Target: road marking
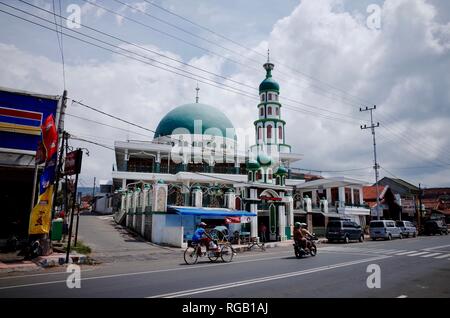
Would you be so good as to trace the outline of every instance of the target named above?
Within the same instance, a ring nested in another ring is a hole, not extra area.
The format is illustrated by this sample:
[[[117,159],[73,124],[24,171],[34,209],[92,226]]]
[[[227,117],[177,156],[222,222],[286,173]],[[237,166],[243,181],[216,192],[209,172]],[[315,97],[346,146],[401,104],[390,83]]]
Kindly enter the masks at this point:
[[[190,296],[190,295],[203,293],[242,286],[260,283],[303,275],[314,273],[322,271],[364,263],[383,259],[391,257],[389,256],[379,256],[377,257],[369,258],[361,260],[341,263],[319,267],[317,268],[294,272],[263,277],[230,283],[210,286],[200,288],[169,293],[157,295],[146,297],[149,298],[170,298]]]
[[[405,295],[401,295],[396,298],[406,298],[409,296]]]
[[[430,248],[425,248],[424,250],[428,251],[435,250],[445,247],[449,247],[450,245],[450,244],[448,244],[446,245],[438,246]]]
[[[129,273],[114,274],[101,276],[97,276],[79,279],[83,281],[99,279],[120,277],[150,274],[158,273],[163,272],[177,271],[186,270],[190,270],[209,267],[224,266],[251,262],[269,260],[276,259],[280,259],[281,254],[280,256],[265,258],[259,258],[241,261],[226,263],[220,263],[210,264],[191,266],[179,268],[180,267],[174,268],[148,271]],[[55,284],[60,283],[65,283],[67,280],[60,280],[56,281],[52,281],[33,283],[28,284],[16,285],[0,287],[0,290],[16,288],[29,287],[34,286]],[[293,254],[292,252],[288,254]]]
[[[409,254],[406,256],[417,256],[425,254],[428,254],[430,252],[417,252],[419,253]]]
[[[394,255],[405,255],[415,253],[418,251],[408,251],[406,252],[397,253]]]
[[[439,255],[442,253],[433,253],[426,255],[422,255],[421,257],[427,258],[428,257],[437,256],[435,255]]]
[[[433,257],[436,259],[442,259],[448,257],[450,257],[450,254],[444,254],[444,255]]]

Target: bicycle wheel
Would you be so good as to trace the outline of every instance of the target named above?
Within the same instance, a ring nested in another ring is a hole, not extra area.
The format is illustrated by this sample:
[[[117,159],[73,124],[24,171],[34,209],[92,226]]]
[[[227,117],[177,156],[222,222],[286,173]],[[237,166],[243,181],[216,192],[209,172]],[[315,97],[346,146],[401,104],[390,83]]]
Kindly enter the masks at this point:
[[[208,257],[211,262],[216,262],[220,255],[220,252],[216,252],[208,251],[207,254]]]
[[[220,256],[221,254],[221,260],[222,258],[223,262],[231,262],[233,258],[234,254],[234,252],[231,246],[232,245],[223,245],[221,249]]]
[[[184,259],[186,263],[186,264],[191,265],[195,264],[197,262],[198,258],[198,252],[197,254],[198,246],[194,247],[191,246],[187,248],[184,253]]]

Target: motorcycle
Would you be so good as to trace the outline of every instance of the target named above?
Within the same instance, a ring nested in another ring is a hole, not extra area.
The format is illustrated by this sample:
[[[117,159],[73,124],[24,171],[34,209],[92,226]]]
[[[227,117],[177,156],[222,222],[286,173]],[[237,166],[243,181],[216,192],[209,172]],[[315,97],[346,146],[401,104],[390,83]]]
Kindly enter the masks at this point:
[[[297,258],[301,258],[307,255],[316,256],[317,252],[317,248],[315,243],[314,241],[318,240],[314,233],[312,234],[314,235],[306,237],[307,242],[306,246],[308,246],[304,249],[302,249],[300,245],[296,242],[293,244],[294,248],[295,255]]]

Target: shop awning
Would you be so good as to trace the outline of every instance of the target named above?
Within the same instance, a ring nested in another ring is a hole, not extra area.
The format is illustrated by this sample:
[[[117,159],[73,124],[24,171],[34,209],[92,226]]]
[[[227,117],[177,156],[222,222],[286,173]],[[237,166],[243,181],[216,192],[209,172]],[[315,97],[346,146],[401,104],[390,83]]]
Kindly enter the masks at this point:
[[[170,206],[168,208],[168,212],[176,213],[180,215],[188,215],[209,216],[213,216],[234,217],[242,217],[255,216],[258,214],[250,212],[239,210],[235,210],[215,208],[186,207]]]

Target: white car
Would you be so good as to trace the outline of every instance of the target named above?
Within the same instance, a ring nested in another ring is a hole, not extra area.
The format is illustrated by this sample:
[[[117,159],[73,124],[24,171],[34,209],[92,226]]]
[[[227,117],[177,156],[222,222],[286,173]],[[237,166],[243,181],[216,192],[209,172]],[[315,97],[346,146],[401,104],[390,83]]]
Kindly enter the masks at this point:
[[[396,225],[395,221],[391,220],[375,220],[370,222],[370,237],[372,240],[376,240],[378,238],[382,238],[386,240],[391,240],[394,238],[403,238],[402,230],[398,227]]]

